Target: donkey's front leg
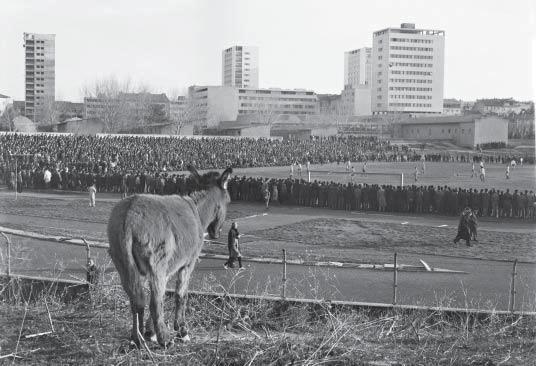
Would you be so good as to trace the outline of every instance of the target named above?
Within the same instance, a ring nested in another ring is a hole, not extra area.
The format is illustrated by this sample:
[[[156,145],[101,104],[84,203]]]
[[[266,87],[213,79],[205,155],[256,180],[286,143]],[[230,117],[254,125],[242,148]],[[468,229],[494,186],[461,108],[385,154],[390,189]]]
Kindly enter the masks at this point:
[[[174,330],[177,331],[177,335],[181,341],[189,341],[190,339],[187,328],[185,320],[185,315],[188,297],[188,285],[190,276],[193,268],[192,264],[186,265],[180,269],[179,268],[177,279],[175,293],[175,311]]]

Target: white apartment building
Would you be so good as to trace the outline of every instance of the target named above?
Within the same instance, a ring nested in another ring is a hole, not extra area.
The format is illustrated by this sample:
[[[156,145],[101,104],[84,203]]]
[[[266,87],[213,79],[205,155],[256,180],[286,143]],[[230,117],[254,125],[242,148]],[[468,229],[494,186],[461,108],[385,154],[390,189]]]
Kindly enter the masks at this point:
[[[389,28],[373,32],[372,81],[372,114],[395,113],[426,114],[440,114],[443,110],[444,62],[444,44],[445,32],[441,30],[416,29],[414,24],[408,23],[403,23],[400,28]]]
[[[55,34],[44,34],[24,33],[23,37],[24,41],[25,55],[25,98],[24,115],[28,118],[35,122],[40,122],[46,117],[47,111],[51,109],[54,104],[55,98]]]
[[[372,48],[368,47],[364,47],[362,48],[344,52],[344,86],[350,85],[353,89],[359,85],[371,85],[371,77],[372,67],[371,62],[372,52]]]
[[[191,86],[189,90],[189,96],[198,111],[195,123],[205,127],[216,127],[221,121],[236,121],[239,115],[252,115],[251,121],[257,123],[266,123],[282,115],[311,115],[318,114],[318,97],[313,91],[300,89],[269,89],[239,88],[223,86]]]
[[[258,47],[250,46],[233,46],[222,51],[222,85],[243,88],[259,88],[259,54]]]

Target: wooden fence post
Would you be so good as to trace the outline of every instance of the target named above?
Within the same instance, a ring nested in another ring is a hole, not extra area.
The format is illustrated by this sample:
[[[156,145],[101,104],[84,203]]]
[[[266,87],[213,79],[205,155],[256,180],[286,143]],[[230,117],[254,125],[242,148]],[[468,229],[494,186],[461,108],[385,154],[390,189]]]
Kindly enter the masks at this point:
[[[394,256],[393,276],[393,305],[396,305],[397,301],[397,254],[395,251]]]
[[[281,296],[284,300],[286,297],[286,291],[287,271],[287,262],[286,251],[287,250],[283,249],[283,274],[282,281]]]
[[[514,312],[515,306],[515,299],[516,293],[515,286],[516,270],[517,264],[517,260],[516,258],[513,264],[513,269],[511,277],[510,293],[509,306],[509,310],[510,312]]]
[[[11,241],[9,237],[3,232],[1,232],[2,236],[6,239],[7,243],[7,265],[6,274],[9,279],[11,275],[11,262],[10,264],[11,256]]]

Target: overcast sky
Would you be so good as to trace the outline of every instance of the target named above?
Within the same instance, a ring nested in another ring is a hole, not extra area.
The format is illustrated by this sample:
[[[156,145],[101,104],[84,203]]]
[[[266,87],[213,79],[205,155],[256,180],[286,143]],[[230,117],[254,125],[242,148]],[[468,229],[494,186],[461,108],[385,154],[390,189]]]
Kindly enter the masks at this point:
[[[512,97],[523,100],[535,99],[536,19],[534,1],[528,0],[434,0],[412,1],[390,0],[375,1],[299,0],[150,0],[104,0],[92,1],[64,0],[0,0],[0,94],[6,94],[20,101],[24,98],[24,63],[23,32],[56,33],[56,99],[77,101],[82,99],[81,89],[95,80],[113,75],[120,79],[127,78],[149,86],[155,92],[177,93],[190,85],[221,85],[221,50],[232,45],[255,45],[259,47],[260,87],[307,88],[319,93],[339,93],[343,86],[344,51],[372,45],[372,32],[406,22],[416,23],[417,28],[439,29],[446,31],[444,96],[472,100],[483,97]]]

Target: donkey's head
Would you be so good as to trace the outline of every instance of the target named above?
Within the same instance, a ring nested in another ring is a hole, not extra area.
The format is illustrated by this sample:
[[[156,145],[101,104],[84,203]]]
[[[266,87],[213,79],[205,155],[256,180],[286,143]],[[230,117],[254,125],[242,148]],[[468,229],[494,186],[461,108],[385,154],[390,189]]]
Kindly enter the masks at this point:
[[[192,177],[200,189],[207,191],[206,199],[208,204],[205,206],[208,211],[204,212],[200,212],[200,215],[206,215],[205,220],[206,218],[210,219],[207,229],[208,234],[211,239],[218,239],[222,227],[226,217],[227,205],[230,201],[230,197],[227,190],[228,181],[232,172],[232,168],[227,168],[221,175],[217,172],[209,172],[202,175],[199,175],[196,169],[192,166],[188,166],[188,169],[191,173]]]

